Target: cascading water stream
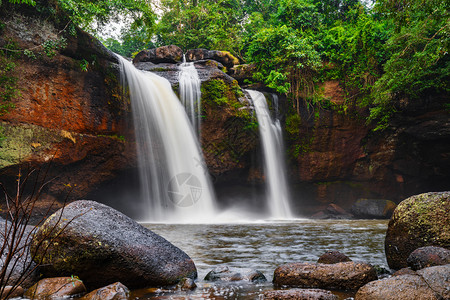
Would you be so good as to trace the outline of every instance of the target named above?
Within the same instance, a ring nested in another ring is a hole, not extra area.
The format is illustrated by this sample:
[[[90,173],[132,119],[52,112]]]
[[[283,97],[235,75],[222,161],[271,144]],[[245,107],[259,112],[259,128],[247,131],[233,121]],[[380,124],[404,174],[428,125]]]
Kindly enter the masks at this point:
[[[142,214],[135,217],[141,221],[196,222],[209,221],[215,214],[215,198],[205,165],[196,136],[182,105],[172,90],[170,84],[167,80],[152,73],[138,70],[130,62],[119,56],[121,71],[121,77],[127,82],[122,84],[129,87],[132,111],[136,135],[136,139],[141,186]]]
[[[183,56],[183,62],[180,66],[179,79],[179,84],[180,98],[185,108],[187,114],[196,133],[200,136],[201,114],[201,82],[199,78],[198,73],[195,67],[193,62],[186,62],[185,56]]]
[[[264,169],[267,187],[267,199],[270,216],[277,219],[283,219],[292,218],[292,214],[290,206],[289,193],[286,180],[284,161],[284,147],[283,143],[280,123],[278,119],[272,120],[268,106],[264,95],[260,92],[251,90],[247,90],[252,99],[259,125],[259,129],[264,157]]]

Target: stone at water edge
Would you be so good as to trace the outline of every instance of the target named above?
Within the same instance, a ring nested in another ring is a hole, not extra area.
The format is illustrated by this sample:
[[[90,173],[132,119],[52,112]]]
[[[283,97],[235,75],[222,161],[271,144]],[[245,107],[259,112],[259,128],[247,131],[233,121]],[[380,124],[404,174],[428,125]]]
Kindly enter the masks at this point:
[[[107,286],[93,291],[78,300],[127,300],[130,292],[127,287],[120,283],[121,282],[117,282],[115,283]]]
[[[26,291],[25,296],[31,299],[50,299],[61,298],[79,294],[86,292],[86,289],[82,281],[77,278],[73,277],[61,277],[57,278],[46,278],[41,280]]]
[[[310,300],[338,300],[337,296],[328,291],[320,289],[291,289],[289,290],[280,290],[268,291],[264,293],[264,299],[269,300]]]
[[[119,281],[130,288],[142,288],[156,286],[165,286],[177,284],[182,278],[197,278],[197,270],[191,258],[184,252],[160,236],[145,228],[130,218],[108,206],[93,201],[79,200],[70,204],[47,219],[36,234],[30,249],[36,252],[36,245],[44,238],[44,246],[50,245],[44,256],[42,247],[37,250],[37,259],[43,258],[42,274],[47,277],[77,274],[89,288],[99,288]],[[49,233],[56,223],[62,211],[61,222],[57,226],[65,229],[55,238],[49,241]]]
[[[36,266],[36,263],[33,262],[31,258],[29,248],[31,240],[31,236],[37,229],[33,226],[29,225],[25,227],[24,235],[18,244],[19,246],[18,250],[15,254],[13,259],[10,263],[7,268],[7,275],[8,279],[5,283],[5,285],[15,285],[22,276],[24,280],[19,284],[24,288],[28,288],[30,287],[39,281],[39,273],[37,269],[33,270]],[[11,222],[5,223],[4,219],[0,219],[0,232],[5,232],[5,226],[8,226],[8,230],[10,230]],[[8,251],[4,251],[0,257],[0,267],[4,266],[2,262],[6,259]],[[5,242],[1,234],[0,237],[0,244],[3,244]],[[19,236],[16,234],[16,241]],[[25,274],[28,273],[28,276]],[[28,271],[26,270],[28,267]]]
[[[410,268],[403,268],[397,271],[392,274],[393,278],[394,276],[411,275],[417,275],[417,273],[413,270]]]
[[[442,299],[450,299],[450,264],[440,266],[435,266],[422,269],[416,272],[418,275],[422,276],[427,283],[430,288],[435,292],[439,294]]]
[[[352,206],[350,211],[356,218],[373,219],[390,219],[396,207],[396,205],[393,201],[381,199],[358,199]]]
[[[396,208],[390,221],[389,222],[385,240],[385,251],[388,264],[390,268],[396,270],[407,267],[407,258],[415,249],[426,246],[437,246],[445,248],[450,248],[450,192],[441,192],[437,193],[426,193],[410,197],[401,202]]]
[[[422,247],[415,250],[408,256],[407,262],[408,266],[413,270],[418,270],[429,267],[433,266],[444,265],[450,264],[450,250],[440,247],[430,246]]]
[[[450,263],[449,265],[429,267],[415,272],[409,269],[404,269],[403,275],[398,275],[388,278],[371,282],[359,289],[354,300],[386,300],[409,299],[431,300],[438,299],[450,299]]]
[[[430,288],[425,280],[421,276],[415,275],[403,275],[370,282],[359,289],[355,296],[355,300],[390,300],[409,299],[432,300],[437,300],[439,299],[435,292]]]
[[[14,288],[11,286],[5,286],[4,290],[2,294],[6,296],[7,294],[11,292],[11,293],[8,297],[7,299],[15,298],[20,297],[22,297],[24,294],[25,290],[20,286],[15,287],[14,291],[10,291]],[[6,298],[2,296],[1,299],[5,299]]]
[[[317,262],[317,263],[328,264],[333,264],[341,262],[347,262],[352,261],[351,259],[344,254],[338,251],[329,251],[322,255],[321,255]]]
[[[369,282],[377,279],[376,270],[369,264],[361,262],[340,262],[342,263],[330,264],[308,263],[293,263],[280,266],[275,270],[273,280],[274,284],[280,286],[284,285],[289,286],[305,287],[331,289],[348,290],[355,290]]]
[[[260,282],[266,282],[267,280],[265,276],[260,271],[246,268],[240,269],[242,268],[229,268],[227,265],[222,267],[218,267],[212,270],[206,275],[204,280],[209,281],[237,281]]]

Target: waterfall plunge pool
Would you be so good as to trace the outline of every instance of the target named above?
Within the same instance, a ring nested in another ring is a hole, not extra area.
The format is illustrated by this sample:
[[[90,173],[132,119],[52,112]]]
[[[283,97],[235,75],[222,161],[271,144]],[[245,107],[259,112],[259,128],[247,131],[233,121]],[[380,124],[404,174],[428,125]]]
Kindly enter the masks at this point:
[[[261,299],[264,291],[275,289],[272,284],[273,273],[276,267],[283,264],[295,262],[316,262],[321,255],[330,250],[336,250],[342,252],[355,261],[365,261],[377,267],[388,269],[384,252],[384,240],[388,220],[304,220],[301,219],[283,222],[267,222],[227,224],[142,224],[162,236],[187,253],[194,261],[198,270],[197,290],[191,291],[167,290],[156,289],[133,291],[131,299]],[[202,280],[210,270],[221,266],[227,266],[235,268],[248,268],[260,270],[267,278],[267,283],[255,284],[239,282],[232,283],[218,282],[207,282]],[[341,300],[354,295],[350,293],[341,293],[334,292]]]

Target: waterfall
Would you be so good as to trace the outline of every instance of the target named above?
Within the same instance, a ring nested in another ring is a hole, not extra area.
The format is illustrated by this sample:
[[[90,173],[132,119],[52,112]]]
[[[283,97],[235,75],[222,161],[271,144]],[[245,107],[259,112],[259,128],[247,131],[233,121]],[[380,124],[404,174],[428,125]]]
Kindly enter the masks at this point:
[[[141,215],[135,217],[141,221],[189,222],[191,220],[198,222],[212,217],[215,213],[215,198],[212,187],[196,136],[182,105],[172,90],[170,84],[167,80],[152,73],[138,70],[128,61],[119,56],[121,71],[121,76],[124,81],[123,86],[128,86],[130,95],[133,118],[135,129],[141,188]]]
[[[193,62],[186,63],[185,56],[183,56],[183,62],[180,66],[179,79],[179,84],[180,98],[185,108],[187,114],[196,133],[200,136],[201,112],[201,82],[199,78],[198,73],[195,67]]]
[[[292,214],[290,208],[289,193],[286,180],[284,161],[284,147],[283,143],[280,123],[278,119],[272,119],[265,97],[261,92],[248,90],[254,105],[255,110],[259,125],[260,136],[263,149],[264,159],[264,170],[267,188],[267,203],[271,217],[276,218],[292,218]]]

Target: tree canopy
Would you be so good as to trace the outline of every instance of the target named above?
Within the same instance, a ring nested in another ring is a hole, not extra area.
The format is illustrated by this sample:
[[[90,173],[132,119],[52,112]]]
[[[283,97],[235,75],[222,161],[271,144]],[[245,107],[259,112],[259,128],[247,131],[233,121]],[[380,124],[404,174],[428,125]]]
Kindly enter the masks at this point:
[[[356,0],[163,0],[157,1],[147,0],[52,0],[57,2],[58,7],[66,12],[74,23],[91,32],[98,35],[113,22],[121,24],[120,38],[111,37],[104,40],[105,45],[114,51],[129,57],[143,49],[175,43],[183,49],[204,48],[229,51],[246,63],[257,65],[254,80],[264,83],[278,92],[286,94],[295,107],[320,101],[319,83],[328,80],[339,80],[348,104],[360,104],[369,107],[371,111],[370,119],[378,120],[379,129],[384,128],[389,118],[397,109],[395,104],[398,99],[406,97],[413,100],[431,93],[448,94],[450,69],[449,52],[449,2],[436,0],[376,0],[371,2]],[[8,0],[14,3],[35,4],[33,0]]]

